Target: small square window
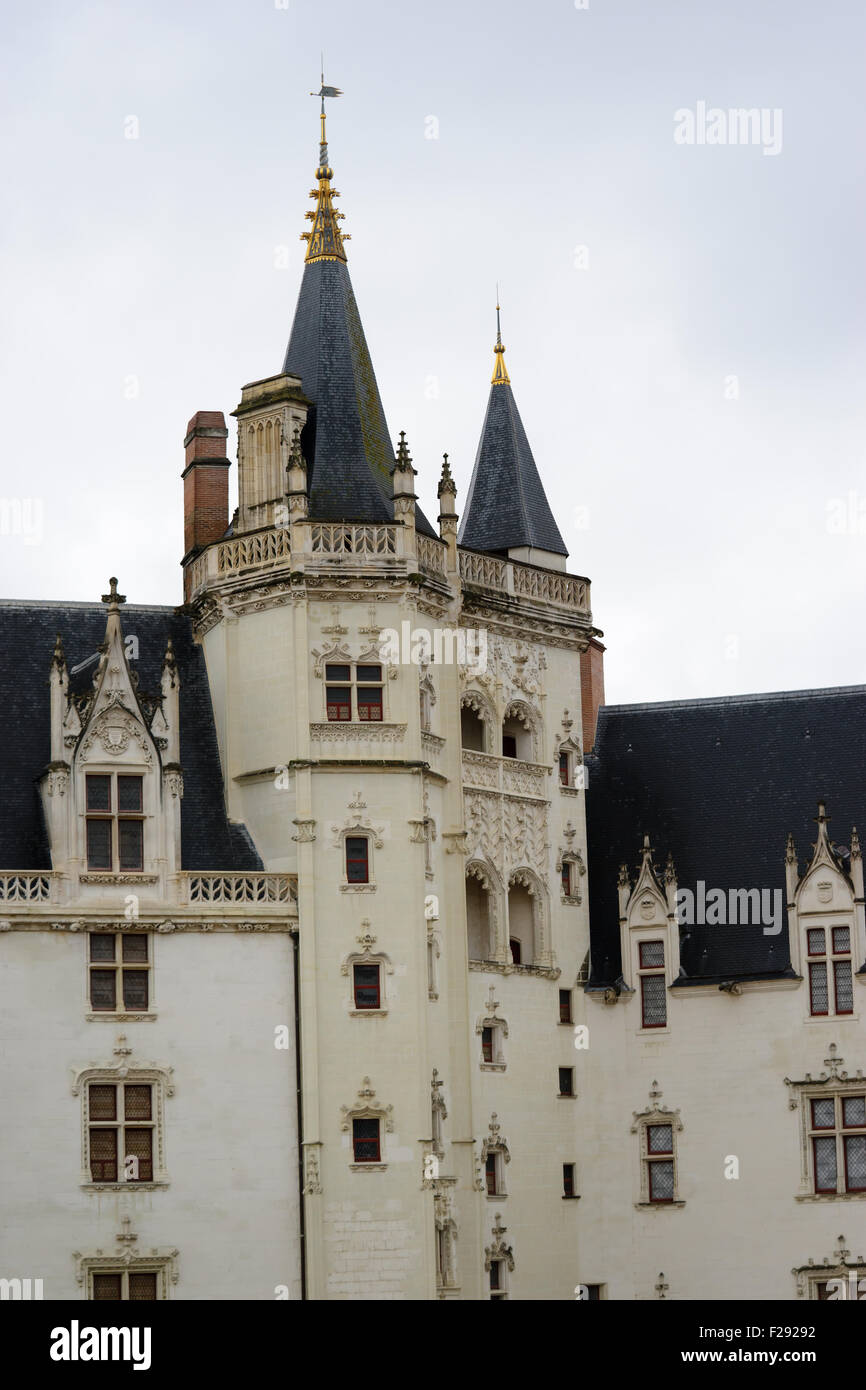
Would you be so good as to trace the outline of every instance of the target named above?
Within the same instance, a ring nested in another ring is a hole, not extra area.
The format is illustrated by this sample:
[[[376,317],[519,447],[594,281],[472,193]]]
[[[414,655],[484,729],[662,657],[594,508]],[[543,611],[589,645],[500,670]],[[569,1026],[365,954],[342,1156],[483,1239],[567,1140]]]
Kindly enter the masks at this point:
[[[812,1118],[812,1127],[816,1129],[831,1129],[835,1127],[835,1102],[831,1097],[811,1100]]]
[[[86,824],[87,838],[87,859],[88,869],[96,871],[112,869],[111,835],[112,822],[108,819],[88,819]]]
[[[664,967],[664,945],[662,941],[645,941],[640,943],[639,949],[640,953],[640,965],[641,969]]]
[[[574,1096],[574,1072],[573,1068],[558,1068],[559,1084],[559,1094],[562,1096]]]
[[[502,739],[502,757],[517,759],[517,747],[516,736],[512,735],[503,734]]]
[[[383,699],[381,687],[365,687],[359,686],[357,691],[358,715],[359,720],[365,722],[381,722],[383,718]]]
[[[850,927],[834,927],[832,931],[833,951],[837,954],[845,954],[850,953],[851,948],[850,931]]]
[[[115,936],[111,934],[99,933],[91,933],[90,938],[90,961],[115,961]]]
[[[821,956],[825,954],[825,932],[823,928],[809,929],[807,935],[807,948],[809,956]]]
[[[354,1119],[352,1123],[352,1130],[354,1161],[358,1163],[373,1162],[378,1163],[380,1159],[380,1119],[371,1119]]]
[[[866,1127],[866,1096],[857,1096],[855,1097],[844,1097],[843,1102],[843,1128],[849,1128]]]
[[[654,1203],[670,1202],[674,1200],[674,1165],[672,1161],[657,1161],[649,1164],[649,1189],[650,1201]]]
[[[143,808],[143,779],[139,776],[132,776],[118,775],[118,811],[123,812],[141,812]]]
[[[110,812],[112,808],[111,803],[111,775],[98,775],[88,774],[86,778],[86,810],[93,812]]]
[[[810,1004],[810,1009],[812,1016],[824,1016],[828,1014],[829,1006],[829,1000],[826,962],[817,962],[809,964]]]
[[[92,1279],[93,1301],[122,1301],[122,1275],[118,1273],[105,1273],[93,1272]]]
[[[661,1153],[673,1153],[673,1129],[671,1124],[656,1124],[647,1126],[648,1150],[650,1154]]]

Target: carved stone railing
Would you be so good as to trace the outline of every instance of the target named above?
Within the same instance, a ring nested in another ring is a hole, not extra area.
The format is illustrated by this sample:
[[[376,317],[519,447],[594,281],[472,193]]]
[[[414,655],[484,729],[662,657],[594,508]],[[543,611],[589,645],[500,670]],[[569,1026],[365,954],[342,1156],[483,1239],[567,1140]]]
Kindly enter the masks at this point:
[[[217,549],[217,573],[222,576],[235,574],[246,570],[287,561],[291,555],[290,533],[287,528],[278,527],[236,537],[220,543]]]
[[[394,525],[378,525],[311,522],[309,526],[309,552],[315,554],[369,556],[396,556],[398,552],[398,533],[401,528]]]
[[[551,769],[543,765],[466,750],[462,750],[463,786],[508,793],[507,794],[545,798]]]
[[[49,872],[40,873],[0,874],[0,903],[50,902],[55,897],[52,891],[55,881],[53,875]]]
[[[446,546],[440,541],[418,534],[417,539],[417,551],[420,569],[438,575],[444,576],[446,572]]]
[[[490,590],[521,599],[528,599],[569,609],[590,618],[590,582],[585,578],[508,561],[499,560],[492,556],[461,550],[459,554],[459,566],[461,577],[467,585]]]
[[[297,907],[296,882],[291,875],[271,873],[221,874],[190,873],[179,875],[182,887],[185,880],[187,890],[186,897],[189,904],[279,906],[295,911]]]

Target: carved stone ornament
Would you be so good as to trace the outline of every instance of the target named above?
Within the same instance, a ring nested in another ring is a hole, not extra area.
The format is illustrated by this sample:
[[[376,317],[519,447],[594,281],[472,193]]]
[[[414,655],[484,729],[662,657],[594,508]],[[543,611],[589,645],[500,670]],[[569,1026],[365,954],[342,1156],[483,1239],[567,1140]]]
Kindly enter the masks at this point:
[[[491,1231],[492,1239],[491,1245],[485,1248],[485,1271],[489,1272],[493,1260],[504,1260],[509,1271],[514,1271],[514,1260],[512,1247],[506,1244],[504,1239],[507,1229],[501,1223],[501,1213],[496,1213],[493,1227]]]
[[[356,1102],[350,1106],[341,1106],[341,1130],[345,1132],[350,1131],[352,1120],[356,1118],[382,1118],[387,1132],[393,1132],[393,1106],[384,1104],[377,1099],[369,1076],[364,1076],[358,1092]]]

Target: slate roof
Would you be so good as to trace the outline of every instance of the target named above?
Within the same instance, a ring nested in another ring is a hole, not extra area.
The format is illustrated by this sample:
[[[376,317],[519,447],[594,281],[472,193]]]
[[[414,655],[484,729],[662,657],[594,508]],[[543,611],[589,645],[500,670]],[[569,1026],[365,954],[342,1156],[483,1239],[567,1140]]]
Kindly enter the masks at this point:
[[[826,799],[830,839],[848,847],[852,828],[866,825],[866,686],[666,703],[601,707],[595,746],[587,762],[588,870],[591,930],[591,987],[613,983],[621,973],[617,888],[618,865],[628,862],[634,884],[644,832],[649,834],[657,868],[662,871],[669,851],[673,852],[678,887],[695,889],[700,878],[709,888],[780,889],[785,907],[785,851],[788,832],[793,832],[801,875],[811,861],[818,799]],[[787,943],[788,914],[783,910],[783,929],[778,936],[764,936],[761,926],[693,925],[681,940],[681,963],[688,980],[714,981],[792,974]]]
[[[0,812],[0,869],[33,871],[52,867],[37,782],[50,758],[50,700],[48,678],[56,634],[61,633],[69,671],[94,654],[105,636],[106,608],[101,604],[1,601],[0,606],[0,763],[3,794]],[[181,816],[182,862],[183,869],[237,872],[262,869],[262,862],[244,825],[229,823],[225,814],[222,777],[211,701],[202,649],[194,644],[189,619],[173,608],[126,605],[121,612],[124,635],[138,637],[139,660],[130,660],[130,668],[138,673],[141,693],[159,693],[163,654],[171,635],[180,677],[180,752],[185,782]],[[95,663],[70,679],[77,689],[87,685],[95,672]]]
[[[347,266],[342,260],[328,259],[306,263],[282,371],[300,376],[304,393],[314,404],[300,442],[308,466],[309,516],[317,521],[393,522],[392,480],[390,474],[395,455]],[[436,535],[420,508],[416,508],[416,528],[428,536]]]
[[[528,546],[567,556],[567,551],[549,505],[518,410],[510,383],[492,384],[458,542],[470,550],[502,553],[511,548]]]

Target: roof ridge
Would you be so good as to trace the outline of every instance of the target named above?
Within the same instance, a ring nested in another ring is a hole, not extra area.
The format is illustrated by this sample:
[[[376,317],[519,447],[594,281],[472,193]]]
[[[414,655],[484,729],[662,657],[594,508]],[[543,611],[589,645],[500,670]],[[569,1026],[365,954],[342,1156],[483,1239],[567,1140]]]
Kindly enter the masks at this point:
[[[625,704],[607,704],[600,707],[599,714],[624,713],[670,709],[680,709],[743,704],[755,704],[764,702],[790,700],[796,698],[815,698],[844,695],[866,694],[866,685],[851,685],[839,687],[827,687],[769,692],[752,692],[734,695],[699,697],[689,699]]]

